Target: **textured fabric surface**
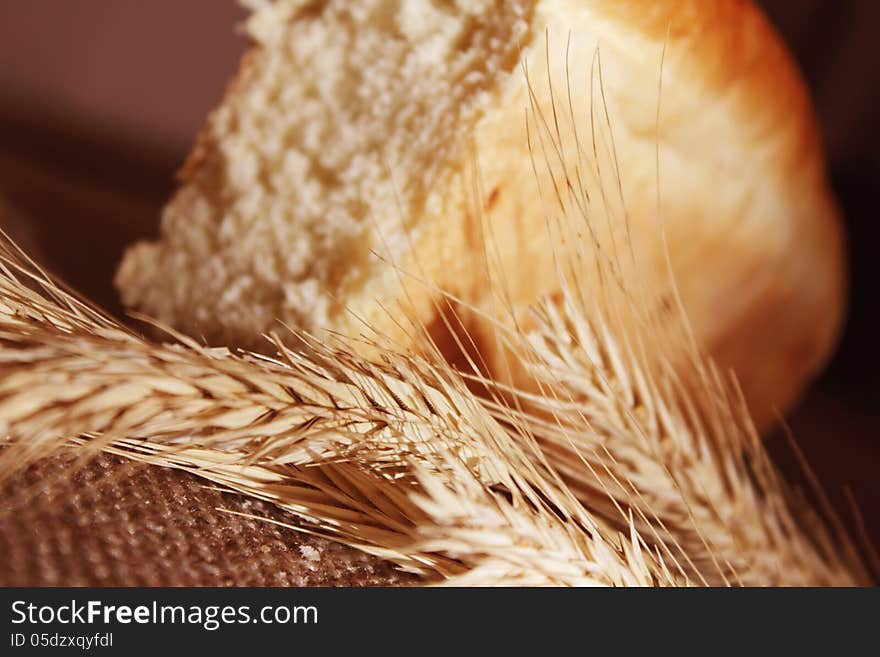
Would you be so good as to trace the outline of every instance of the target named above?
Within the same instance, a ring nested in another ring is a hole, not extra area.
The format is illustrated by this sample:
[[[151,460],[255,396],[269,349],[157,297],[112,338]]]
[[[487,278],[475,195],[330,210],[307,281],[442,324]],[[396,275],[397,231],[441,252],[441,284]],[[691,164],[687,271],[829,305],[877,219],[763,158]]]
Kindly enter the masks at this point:
[[[0,493],[0,586],[346,586],[416,584],[416,578],[396,571],[391,564],[344,546],[263,521],[229,513],[225,510],[288,522],[292,519],[270,505],[241,496],[223,493],[193,475],[169,469],[130,463],[114,457],[102,456],[70,477],[68,460],[56,457],[39,463],[8,483]]]

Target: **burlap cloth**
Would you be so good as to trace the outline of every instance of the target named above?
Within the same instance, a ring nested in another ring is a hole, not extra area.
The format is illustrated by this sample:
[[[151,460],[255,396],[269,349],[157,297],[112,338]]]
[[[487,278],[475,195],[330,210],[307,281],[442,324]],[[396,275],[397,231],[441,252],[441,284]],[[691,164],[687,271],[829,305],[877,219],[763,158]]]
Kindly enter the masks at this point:
[[[185,472],[127,462],[112,456],[101,456],[72,476],[64,476],[70,462],[57,456],[28,469],[0,490],[0,586],[345,586],[398,585],[416,582],[413,577],[397,572],[392,565],[347,547],[262,521],[226,513],[222,509],[290,522],[292,518],[267,504],[216,490],[207,482]]]

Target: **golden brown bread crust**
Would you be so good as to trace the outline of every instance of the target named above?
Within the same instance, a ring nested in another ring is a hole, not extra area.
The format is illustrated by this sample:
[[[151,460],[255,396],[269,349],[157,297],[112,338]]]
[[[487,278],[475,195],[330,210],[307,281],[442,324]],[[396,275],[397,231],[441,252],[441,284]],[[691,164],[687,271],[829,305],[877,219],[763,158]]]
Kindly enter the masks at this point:
[[[666,54],[660,130],[662,210],[679,285],[698,337],[723,368],[736,371],[757,423],[764,428],[793,403],[803,386],[827,360],[838,334],[843,313],[845,279],[843,238],[836,208],[828,190],[816,124],[804,86],[787,51],[761,13],[748,2],[581,2],[571,3],[601,14],[624,31],[636,28]],[[532,169],[515,165],[528,159],[525,130],[513,131],[524,97],[487,119],[476,131],[477,152],[492,154],[481,161],[489,222],[509,229],[496,231],[507,285],[522,301],[558,290],[554,265],[542,235],[547,202],[530,189]],[[454,228],[438,218],[424,234],[403,269],[426,270],[438,286],[490,310],[493,302],[481,269],[451,256],[429,258]],[[622,185],[636,239],[647,242],[639,257],[649,265],[643,272],[658,299],[670,299],[662,281],[661,239],[652,221],[656,194],[650,180]],[[617,107],[617,144],[623,176],[642,167],[653,170],[653,144],[639,144],[640,117],[631,118]],[[685,154],[695,166],[678,169],[673,159],[665,168],[664,150],[676,155],[682,140],[665,134],[697,132],[691,125],[699,112],[708,115],[709,128]],[[650,118],[656,82],[635,65],[630,68],[638,72],[627,84],[640,90]],[[474,213],[473,203],[450,189],[444,207],[446,215]],[[727,169],[721,168],[714,150],[729,139],[735,162]],[[539,72],[533,78],[533,89],[546,100],[547,92]],[[566,77],[561,65],[550,62],[557,85]],[[606,61],[627,55],[605,44]],[[422,316],[429,322],[436,311],[423,299]],[[678,192],[682,177],[701,182]],[[531,64],[531,71],[540,71],[545,62],[539,55]],[[539,173],[545,193],[553,188],[548,176]],[[720,188],[733,188],[732,200],[726,203]],[[491,344],[488,327],[482,326],[483,345]],[[479,334],[482,324],[472,318],[466,323]],[[459,175],[459,189],[466,187],[467,174]],[[497,361],[491,364],[496,374],[504,368]],[[466,234],[451,243],[468,243]],[[593,218],[601,233],[602,218]],[[556,24],[549,33],[563,33]]]
[[[700,71],[708,87],[732,98],[736,113],[756,141],[768,144],[761,155],[773,158],[778,178],[805,192],[803,206],[792,205],[793,230],[800,233],[791,248],[804,250],[800,257],[794,252],[785,260],[793,266],[789,287],[778,286],[772,280],[756,294],[755,302],[738,316],[710,348],[720,363],[733,366],[754,359],[755,346],[763,346],[780,361],[777,367],[739,368],[738,375],[761,425],[766,426],[794,401],[803,382],[817,373],[833,350],[845,312],[846,265],[845,240],[838,210],[828,186],[819,127],[805,84],[789,50],[763,13],[750,0],[720,0],[712,3],[699,0],[662,0],[647,4],[632,0],[602,0],[603,9],[614,12],[660,40],[669,32],[669,41],[685,42],[690,50],[687,60]]]
[[[778,368],[739,369],[740,382],[753,399],[759,422],[765,425],[792,402],[796,394],[791,379],[809,378],[823,365],[833,349],[844,315],[846,279],[845,242],[838,210],[829,190],[818,122],[804,81],[790,52],[765,15],[749,0],[662,0],[646,3],[635,0],[598,0],[601,10],[657,39],[675,43],[681,60],[693,67],[709,89],[731,98],[737,115],[755,141],[769,144],[760,155],[772,158],[779,178],[810,193],[801,208],[793,209],[794,230],[802,229],[801,242],[791,245],[810,255],[788,258],[800,267],[791,279],[800,283],[781,291],[771,284],[758,294],[754,304],[742,312],[710,349],[724,365],[748,361],[757,344],[766,343],[782,362]]]
[[[778,33],[758,7],[750,0],[658,0],[651,2],[636,0],[592,0],[591,4],[614,20],[636,28],[652,39],[662,41],[668,38],[684,61],[694,68],[707,88],[721,95],[731,95],[744,121],[752,125],[752,131],[784,142],[787,146],[776,151],[781,163],[788,167],[813,169],[820,177],[825,171],[816,118],[805,85],[791,54]]]
[[[786,408],[831,352],[843,313],[844,249],[836,208],[827,187],[817,128],[806,91],[787,50],[761,13],[751,2],[736,0],[537,0],[530,20],[531,41],[522,45],[535,96],[530,98],[520,72],[515,69],[452,157],[446,178],[436,183],[433,203],[428,203],[401,263],[405,271],[423,273],[438,286],[491,313],[495,299],[482,264],[481,214],[491,225],[501,259],[495,273],[506,281],[518,313],[542,295],[559,292],[551,250],[546,239],[547,199],[537,193],[531,157],[546,158],[546,154],[529,152],[522,109],[538,105],[548,116],[567,78],[566,58],[587,69],[600,49],[625,208],[590,207],[590,219],[607,243],[610,234],[603,227],[629,217],[640,261],[639,271],[658,300],[668,302],[670,292],[662,274],[665,261],[657,227],[656,149],[659,141],[660,210],[668,233],[673,267],[698,337],[723,366],[736,369],[760,425],[772,419],[775,407]],[[343,313],[331,328],[358,335],[363,319],[395,339],[408,339],[388,310],[401,302],[400,279],[391,269],[345,301],[359,319]],[[223,185],[209,167],[216,166],[217,134],[206,127],[180,175],[185,186]],[[414,283],[407,284],[407,310],[426,325],[437,325],[437,295]],[[261,63],[259,46],[246,55],[223,103],[239,95]],[[576,117],[591,116],[595,79],[582,75],[573,81]],[[596,166],[591,192],[614,185],[608,174],[615,164],[606,158]],[[474,201],[470,146],[475,146],[484,198]],[[561,172],[539,164],[538,185],[546,192]],[[471,316],[468,326],[487,341],[489,329]],[[659,125],[656,120],[661,58],[664,78]],[[562,138],[568,148],[576,139],[564,125]],[[545,70],[558,90],[552,102]],[[224,336],[222,327],[207,327],[210,335]],[[574,165],[570,154],[563,168],[570,173]],[[532,140],[541,125],[532,117]]]

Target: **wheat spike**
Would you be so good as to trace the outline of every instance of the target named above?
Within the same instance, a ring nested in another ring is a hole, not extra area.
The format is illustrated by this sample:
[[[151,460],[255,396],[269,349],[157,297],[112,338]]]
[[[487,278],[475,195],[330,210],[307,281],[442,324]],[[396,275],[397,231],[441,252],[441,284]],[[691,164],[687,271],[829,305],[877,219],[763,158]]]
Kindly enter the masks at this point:
[[[597,322],[595,313],[580,312],[570,297],[562,308],[546,304],[539,314],[539,328],[528,336],[533,373],[541,382],[544,393],[527,399],[531,411],[520,415],[546,443],[547,456],[584,504],[611,520],[619,516],[618,506],[634,510],[640,534],[676,554],[691,567],[691,576],[713,584],[776,585],[850,585],[866,577],[846,537],[835,535],[789,490],[772,465],[732,385],[710,368],[704,372],[663,369],[650,374],[634,349],[624,348],[608,336],[608,329]],[[700,386],[683,387],[678,376],[700,380]]]
[[[186,469],[227,488],[273,502],[299,518],[300,528],[351,544],[433,578],[468,584],[643,585],[681,583],[631,528],[625,536],[596,521],[560,483],[546,478],[524,445],[496,421],[447,366],[430,364],[413,356],[389,356],[383,367],[315,343],[303,354],[278,343],[279,358],[204,348],[188,340],[169,346],[147,342],[66,293],[7,249],[0,284],[0,418],[8,437],[0,462],[0,474],[8,475],[29,462],[67,446],[105,450],[150,463]]]
[[[552,108],[551,117],[534,101],[528,116],[535,165],[550,174],[552,189],[543,191],[547,196],[548,229],[554,237],[562,298],[546,300],[535,311],[530,329],[499,330],[508,348],[534,379],[534,392],[514,391],[520,404],[492,403],[497,417],[527,427],[541,441],[550,468],[558,473],[584,505],[614,524],[632,512],[635,526],[646,541],[681,564],[690,578],[707,584],[782,585],[846,585],[870,580],[855,549],[843,531],[832,530],[783,482],[766,453],[733,377],[723,376],[695,343],[667,258],[662,274],[669,277],[673,301],[652,298],[642,290],[628,230],[624,199],[618,199],[626,229],[616,245],[612,227],[603,240],[592,224],[591,199],[599,198],[606,208],[621,185],[599,66],[594,75],[599,88],[588,124],[594,155],[600,144],[609,145],[610,174],[593,189],[582,169],[585,161],[575,116]],[[572,140],[563,139],[560,125],[567,117]],[[658,196],[659,231],[664,229]]]

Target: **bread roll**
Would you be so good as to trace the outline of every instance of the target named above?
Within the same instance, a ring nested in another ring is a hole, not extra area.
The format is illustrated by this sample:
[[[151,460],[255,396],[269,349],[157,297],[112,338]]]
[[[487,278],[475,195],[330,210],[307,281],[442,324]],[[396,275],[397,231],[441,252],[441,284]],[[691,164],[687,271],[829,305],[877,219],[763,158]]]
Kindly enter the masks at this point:
[[[579,198],[601,245],[615,259],[630,234],[641,283],[659,300],[670,298],[659,220],[664,222],[673,269],[698,339],[723,366],[735,369],[760,423],[791,403],[829,354],[841,321],[844,283],[842,234],[825,178],[817,131],[803,85],[782,43],[756,8],[745,0],[279,0],[257,2],[246,29],[255,42],[221,104],[210,116],[182,173],[182,185],[164,211],[160,241],[135,245],[125,256],[116,279],[125,304],[211,342],[253,346],[280,321],[312,331],[328,328],[354,335],[364,332],[364,323],[400,338],[398,307],[430,327],[437,324],[436,289],[415,282],[416,276],[487,311],[494,300],[484,261],[485,238],[491,236],[495,280],[503,280],[515,313],[558,288],[547,218],[562,213],[556,192],[569,212]],[[578,182],[578,193],[553,188],[564,170]],[[469,327],[479,337],[486,327],[474,318]]]

